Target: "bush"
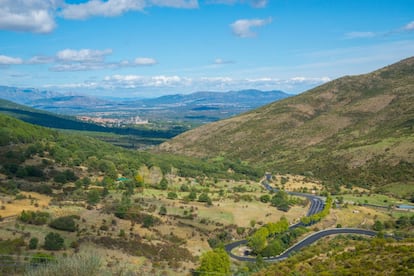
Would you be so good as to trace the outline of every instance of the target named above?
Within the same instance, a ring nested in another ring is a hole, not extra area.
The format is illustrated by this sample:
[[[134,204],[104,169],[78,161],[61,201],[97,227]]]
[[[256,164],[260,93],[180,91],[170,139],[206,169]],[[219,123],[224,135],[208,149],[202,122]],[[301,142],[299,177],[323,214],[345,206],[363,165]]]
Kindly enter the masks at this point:
[[[87,195],[87,203],[91,205],[93,205],[97,204],[100,200],[101,192],[95,189],[93,189],[89,191]]]
[[[159,215],[166,215],[167,214],[167,210],[165,206],[161,206],[159,211]]]
[[[74,173],[73,171],[69,170],[65,170],[64,172],[60,172],[54,177],[54,181],[60,183],[64,184],[65,183],[69,182],[73,182],[77,180],[78,178]]]
[[[59,250],[63,248],[64,246],[64,239],[57,233],[50,232],[50,233],[46,235],[45,240],[44,248],[47,250]]]
[[[26,211],[24,209],[18,219],[25,223],[37,225],[41,225],[46,224],[49,218],[50,218],[50,214],[46,212],[34,211]]]
[[[162,190],[166,190],[168,187],[168,183],[167,179],[163,177],[159,184],[159,188]]]
[[[146,228],[150,228],[150,227],[154,226],[154,225],[156,221],[154,217],[150,215],[145,215],[143,219],[143,221],[142,226]]]
[[[72,232],[76,231],[76,224],[73,216],[63,216],[65,217],[60,217],[52,221],[49,225],[51,227],[55,229],[60,230]]]
[[[205,202],[209,204],[211,204],[211,200],[209,196],[208,197],[207,193],[203,193],[199,195],[198,200],[200,202]]]
[[[260,197],[260,201],[264,203],[266,203],[270,202],[271,198],[270,195],[266,194],[261,196]]]
[[[38,238],[34,237],[30,239],[29,244],[29,249],[36,249],[38,245],[38,240],[39,242]]]
[[[169,192],[167,196],[168,199],[176,199],[178,197],[177,193],[173,192]]]
[[[33,266],[36,266],[40,264],[45,264],[55,260],[55,257],[52,255],[46,253],[42,253],[40,252],[33,255],[32,256],[30,260],[30,264]]]

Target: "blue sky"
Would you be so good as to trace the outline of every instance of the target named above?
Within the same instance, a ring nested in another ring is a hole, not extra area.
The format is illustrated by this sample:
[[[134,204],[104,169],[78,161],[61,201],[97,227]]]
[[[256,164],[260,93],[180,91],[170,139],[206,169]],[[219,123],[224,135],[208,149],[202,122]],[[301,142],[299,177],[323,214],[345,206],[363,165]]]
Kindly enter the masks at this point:
[[[199,91],[224,91],[244,89],[281,90],[292,93],[299,93],[307,89],[342,76],[366,73],[414,55],[414,1],[408,0],[198,0],[0,0],[0,85],[38,88],[38,89],[106,96],[135,97],[153,97],[165,94],[184,93]]]

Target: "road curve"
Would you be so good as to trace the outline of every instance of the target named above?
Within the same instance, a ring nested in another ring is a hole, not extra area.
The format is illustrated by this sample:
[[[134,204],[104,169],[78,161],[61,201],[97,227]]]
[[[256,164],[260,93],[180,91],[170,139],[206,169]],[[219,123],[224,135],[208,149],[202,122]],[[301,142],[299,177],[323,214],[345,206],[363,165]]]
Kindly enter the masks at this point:
[[[281,261],[287,258],[292,254],[324,237],[331,235],[344,234],[354,234],[370,236],[372,237],[377,235],[377,232],[371,230],[352,228],[333,228],[319,231],[310,235],[306,237],[302,240],[292,246],[279,255],[274,257],[264,258],[264,261],[272,262],[276,262]],[[252,257],[240,256],[234,255],[231,251],[235,248],[239,246],[247,244],[247,240],[242,240],[226,245],[225,249],[230,256],[238,261],[242,261],[255,262],[256,258]]]
[[[264,260],[273,262],[280,261],[285,259],[292,253],[299,250],[304,247],[309,245],[314,242],[324,237],[329,235],[342,234],[358,234],[362,235],[375,236],[377,233],[374,231],[364,229],[348,228],[336,228],[334,229],[329,229],[320,231],[313,234],[307,237],[294,245],[278,256],[267,258]],[[323,198],[315,195],[295,192],[286,192],[291,195],[298,196],[307,198],[310,202],[310,206],[308,211],[306,215],[308,217],[318,213],[322,211],[324,207],[324,202]],[[242,245],[246,245],[248,240],[240,240],[226,245],[225,249],[229,256],[239,261],[244,261],[253,262],[257,260],[254,257],[238,256],[232,253],[233,249]],[[277,192],[277,189],[272,187],[266,182],[260,183],[269,191]],[[290,230],[291,229],[304,225],[300,222],[289,226]]]

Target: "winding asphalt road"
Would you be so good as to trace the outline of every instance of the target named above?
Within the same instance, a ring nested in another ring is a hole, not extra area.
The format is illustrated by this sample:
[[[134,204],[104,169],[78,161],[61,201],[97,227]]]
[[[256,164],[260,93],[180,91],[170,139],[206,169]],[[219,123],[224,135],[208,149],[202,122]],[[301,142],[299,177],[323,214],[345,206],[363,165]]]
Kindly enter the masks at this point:
[[[273,262],[281,261],[287,258],[294,252],[298,251],[303,248],[326,236],[340,234],[354,234],[372,236],[376,236],[377,232],[369,230],[364,229],[350,228],[336,228],[332,229],[328,229],[319,231],[308,236],[302,240],[292,246],[279,255],[277,256],[267,258],[263,259],[266,261]],[[309,194],[293,192],[287,192],[291,195],[304,197],[308,198],[310,202],[310,206],[306,216],[310,216],[322,211],[324,207],[324,202],[323,198]],[[232,253],[233,249],[243,245],[247,245],[247,240],[241,240],[226,245],[225,248],[226,252],[233,258],[239,261],[255,262],[256,258],[244,256],[239,256]],[[262,184],[267,190],[272,191],[278,191],[274,188],[269,185],[269,184],[261,182]],[[301,222],[294,224],[288,228],[292,229],[303,225]]]

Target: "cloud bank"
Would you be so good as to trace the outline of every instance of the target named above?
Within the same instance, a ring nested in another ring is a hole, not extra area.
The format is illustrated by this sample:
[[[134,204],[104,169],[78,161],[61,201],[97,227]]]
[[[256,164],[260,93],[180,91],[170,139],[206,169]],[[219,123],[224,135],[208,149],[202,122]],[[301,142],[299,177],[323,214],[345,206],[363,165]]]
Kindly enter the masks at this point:
[[[217,77],[202,77],[196,78],[173,75],[169,76],[167,75],[147,76],[130,74],[126,75],[115,74],[115,75],[106,76],[102,80],[96,81],[58,85],[48,85],[47,88],[68,89],[76,88],[90,90],[106,90],[115,91],[120,90],[124,91],[127,90],[133,93],[143,94],[147,95],[150,92],[155,92],[161,94],[171,94],[173,90],[182,93],[188,93],[198,91],[217,91],[221,92],[233,90],[253,89],[268,90],[281,90],[296,93],[304,91],[310,88],[324,83],[331,80],[327,77],[314,78],[302,77],[293,77],[288,79],[268,78],[247,78]]]

